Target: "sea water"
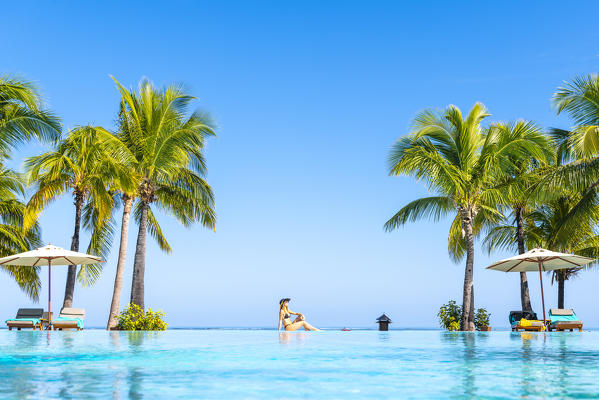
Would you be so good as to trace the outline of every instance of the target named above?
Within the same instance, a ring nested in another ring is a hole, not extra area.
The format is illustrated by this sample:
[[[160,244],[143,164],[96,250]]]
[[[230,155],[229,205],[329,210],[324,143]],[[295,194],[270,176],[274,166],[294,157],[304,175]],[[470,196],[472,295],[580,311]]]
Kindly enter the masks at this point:
[[[277,399],[308,398],[312,399],[453,398],[586,398],[599,398],[599,332],[531,333],[496,332],[480,333],[452,333],[436,331],[335,331],[282,333],[266,330],[171,330],[164,332],[108,332],[100,330],[42,332],[1,330],[0,335],[0,398],[75,398],[124,399],[128,398]]]

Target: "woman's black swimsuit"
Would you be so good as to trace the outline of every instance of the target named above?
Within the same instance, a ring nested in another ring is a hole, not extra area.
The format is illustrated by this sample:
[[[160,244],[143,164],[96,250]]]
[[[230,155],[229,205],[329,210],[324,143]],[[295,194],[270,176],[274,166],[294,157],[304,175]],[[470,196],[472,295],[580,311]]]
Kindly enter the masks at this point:
[[[290,315],[289,314],[285,314],[283,319],[289,319],[290,317]],[[284,328],[287,328],[285,327],[289,325],[292,323],[288,323],[290,324],[284,325]]]

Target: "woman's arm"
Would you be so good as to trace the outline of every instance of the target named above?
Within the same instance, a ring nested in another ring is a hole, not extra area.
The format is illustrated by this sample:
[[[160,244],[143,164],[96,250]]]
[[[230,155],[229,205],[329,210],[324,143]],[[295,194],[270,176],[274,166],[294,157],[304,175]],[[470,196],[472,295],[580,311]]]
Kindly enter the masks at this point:
[[[278,330],[280,331],[283,314],[282,311],[280,311],[279,316],[278,326]]]
[[[288,309],[289,314],[298,315],[303,315],[300,313],[294,312]]]

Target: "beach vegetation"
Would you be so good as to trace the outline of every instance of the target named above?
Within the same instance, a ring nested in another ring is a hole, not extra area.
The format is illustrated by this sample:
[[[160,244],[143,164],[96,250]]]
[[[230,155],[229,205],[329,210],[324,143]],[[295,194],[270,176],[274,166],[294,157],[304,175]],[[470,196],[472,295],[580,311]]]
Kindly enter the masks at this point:
[[[165,314],[163,311],[153,311],[149,309],[145,311],[135,304],[129,304],[129,306],[119,314],[118,318],[117,329],[119,330],[136,331],[159,331],[167,329],[168,325],[164,320]]]
[[[152,208],[158,208],[165,213],[173,216],[182,224],[187,227],[197,222],[210,229],[215,229],[216,218],[212,188],[204,179],[207,171],[204,153],[207,138],[214,135],[214,126],[208,115],[198,110],[189,111],[195,98],[186,93],[180,85],[171,85],[163,89],[156,88],[150,81],[145,79],[140,82],[138,91],[130,90],[115,81],[122,98],[120,123],[127,127],[119,131],[119,139],[126,145],[122,147],[133,160],[133,164],[137,175],[141,178],[135,194],[137,199],[133,211],[135,219],[139,225],[134,261],[130,302],[143,309],[145,292],[144,281],[145,273],[146,237],[148,232],[156,239],[161,249],[170,253],[171,248],[165,237]]]
[[[555,156],[554,146],[550,140],[538,142],[544,155],[541,159],[530,157],[518,157],[504,170],[499,178],[505,194],[506,204],[502,210],[504,217],[487,227],[487,235],[483,243],[489,254],[498,248],[503,248],[523,255],[527,250],[527,242],[528,226],[524,216],[538,205],[550,197],[539,185],[541,178],[540,172]],[[518,136],[518,131],[528,131],[532,134],[542,135],[543,131],[540,127],[531,121],[520,120],[515,122],[499,123],[495,125],[497,129],[505,130],[508,135]],[[520,272],[520,297],[522,310],[532,310],[528,285],[528,280],[526,272]]]
[[[485,328],[490,326],[490,315],[491,315],[486,309],[482,308],[478,308],[475,313],[475,315],[474,320],[476,329],[480,331],[484,329]]]
[[[450,300],[449,302],[441,306],[437,315],[440,325],[443,328],[450,331],[456,331],[460,330],[460,323],[462,314],[462,310],[461,306],[457,304],[455,300]]]
[[[36,139],[43,143],[54,143],[60,139],[62,127],[59,118],[45,108],[38,88],[31,82],[14,75],[2,75],[0,79],[0,257],[29,250],[41,245],[41,230],[37,221],[32,221],[24,227],[25,204],[24,199],[26,187],[22,175],[6,166],[6,162],[17,147],[25,142]],[[3,266],[0,269],[7,273],[30,298],[37,301],[41,284],[38,267]]]
[[[79,251],[81,226],[91,231],[91,239],[86,251],[104,258],[108,255],[112,240],[114,225],[111,220],[114,198],[108,188],[111,181],[121,173],[101,140],[101,135],[106,132],[101,126],[81,126],[74,129],[50,151],[27,159],[25,165],[28,183],[34,187],[34,192],[27,204],[24,221],[26,229],[35,221],[46,207],[65,193],[72,193],[74,206],[74,228],[70,250]],[[85,286],[91,285],[99,278],[102,268],[101,264],[80,265],[78,272],[75,265],[68,266],[63,307],[72,307],[76,279]]]
[[[490,115],[483,103],[476,103],[467,115],[463,116],[459,108],[452,105],[443,110],[427,110],[417,115],[408,134],[398,139],[392,147],[389,157],[389,173],[394,176],[407,175],[424,182],[434,195],[415,200],[407,204],[385,223],[385,229],[389,232],[409,222],[424,218],[437,221],[449,214],[452,218],[448,238],[449,255],[456,262],[466,257],[460,330],[474,330],[474,295],[473,291],[474,251],[474,241],[484,227],[503,218],[501,210],[507,203],[505,188],[501,178],[505,171],[512,169],[514,163],[523,158],[543,159],[548,138],[536,129],[504,129],[502,125],[493,124],[487,127],[482,125],[484,119]]]

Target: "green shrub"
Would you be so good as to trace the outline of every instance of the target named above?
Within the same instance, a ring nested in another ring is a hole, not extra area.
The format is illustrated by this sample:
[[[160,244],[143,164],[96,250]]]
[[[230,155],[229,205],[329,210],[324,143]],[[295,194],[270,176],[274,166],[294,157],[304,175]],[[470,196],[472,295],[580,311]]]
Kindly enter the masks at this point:
[[[460,323],[462,312],[461,306],[457,305],[455,301],[451,300],[446,304],[442,305],[437,315],[439,319],[440,326],[450,331],[456,331],[460,329]]]
[[[153,311],[150,309],[144,312],[140,307],[134,304],[129,304],[129,306],[119,314],[117,328],[120,330],[131,330],[129,331],[142,330],[152,331],[159,330],[166,330],[168,324],[163,320],[165,313],[161,311]]]
[[[451,300],[446,304],[442,305],[437,315],[439,319],[440,326],[450,331],[456,331],[460,329],[460,322],[462,315],[462,311],[461,306],[457,305],[455,301]],[[490,314],[483,308],[478,308],[475,312],[474,319],[475,329],[480,330],[484,327],[489,325]]]
[[[477,330],[481,330],[483,328],[481,327],[489,326],[489,319],[491,314],[489,314],[484,308],[480,308],[476,310],[474,318],[474,323]]]

